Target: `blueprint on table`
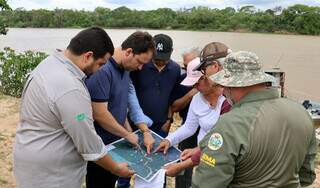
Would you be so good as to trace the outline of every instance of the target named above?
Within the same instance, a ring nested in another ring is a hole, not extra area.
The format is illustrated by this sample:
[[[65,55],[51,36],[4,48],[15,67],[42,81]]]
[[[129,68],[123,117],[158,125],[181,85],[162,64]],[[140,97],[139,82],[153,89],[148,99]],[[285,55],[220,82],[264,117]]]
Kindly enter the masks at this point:
[[[170,163],[175,162],[179,159],[181,151],[174,147],[170,147],[166,155],[163,154],[163,152],[152,153],[148,156],[146,152],[146,148],[143,143],[143,136],[140,130],[134,132],[139,136],[139,144],[141,149],[134,147],[128,142],[124,138],[107,145],[106,149],[113,159],[118,162],[127,162],[130,168],[134,170],[138,176],[148,182],[154,178],[162,167],[166,164]],[[154,148],[156,148],[162,139],[162,137],[151,131],[152,135],[155,140]]]

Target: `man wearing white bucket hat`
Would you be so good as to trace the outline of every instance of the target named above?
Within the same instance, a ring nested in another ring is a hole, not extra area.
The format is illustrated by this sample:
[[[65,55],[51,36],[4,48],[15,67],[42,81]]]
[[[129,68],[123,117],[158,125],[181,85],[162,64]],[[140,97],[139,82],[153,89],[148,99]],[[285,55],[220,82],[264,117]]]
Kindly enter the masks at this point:
[[[214,82],[224,87],[226,97],[230,99],[234,104],[230,112],[223,115],[200,143],[200,147],[202,152],[200,163],[193,177],[193,187],[209,188],[216,187],[222,188],[227,187],[298,187],[311,185],[315,178],[314,165],[314,161],[316,153],[316,141],[312,121],[307,113],[300,104],[294,102],[284,98],[280,98],[277,90],[268,87],[275,78],[263,72],[262,65],[259,61],[258,57],[253,53],[244,51],[240,51],[227,56],[225,65],[223,70],[210,77]]]

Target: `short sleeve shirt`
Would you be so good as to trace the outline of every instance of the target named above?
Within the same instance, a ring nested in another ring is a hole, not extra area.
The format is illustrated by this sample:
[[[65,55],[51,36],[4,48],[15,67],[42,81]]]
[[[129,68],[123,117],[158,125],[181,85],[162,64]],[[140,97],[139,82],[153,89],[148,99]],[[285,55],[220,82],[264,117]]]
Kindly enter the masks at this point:
[[[14,160],[14,171],[17,187],[37,187],[41,188],[66,187],[74,188],[80,187],[84,176],[86,172],[86,161],[95,161],[101,158],[106,154],[104,150],[104,145],[101,139],[97,134],[93,125],[90,96],[83,81],[85,75],[77,66],[64,56],[61,51],[58,51],[41,62],[30,75],[26,83],[21,102],[20,118],[15,140],[13,156]]]
[[[108,62],[98,71],[87,79],[85,82],[88,88],[91,98],[91,102],[101,102],[108,103],[108,109],[110,112],[120,125],[124,125],[127,116],[128,100],[129,78],[129,72],[120,67],[114,59],[110,58]],[[101,137],[105,144],[108,144],[118,139],[118,137],[110,133],[100,126],[98,122],[94,121],[95,128],[97,132]]]
[[[160,130],[161,126],[167,120],[168,114],[168,110],[169,106],[172,101],[172,92],[175,86],[179,82],[180,72],[180,66],[176,63],[171,60],[170,61],[163,70],[159,72],[151,60],[148,64],[143,66],[142,70],[135,71],[131,73],[131,77],[136,90],[137,96],[142,109],[145,114],[153,120],[153,126],[150,128],[156,131]]]

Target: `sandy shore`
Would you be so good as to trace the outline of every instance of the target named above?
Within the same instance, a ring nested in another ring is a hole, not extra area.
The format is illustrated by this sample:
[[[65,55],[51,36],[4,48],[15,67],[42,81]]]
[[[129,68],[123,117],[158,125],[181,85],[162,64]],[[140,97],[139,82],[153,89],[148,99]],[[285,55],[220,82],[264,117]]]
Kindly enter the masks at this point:
[[[19,99],[14,98],[6,96],[0,94],[0,173],[0,188],[12,188],[16,187],[15,182],[13,175],[12,152],[12,148],[14,140],[17,122],[18,122],[19,115],[18,111],[19,107]],[[312,187],[316,188],[320,188],[320,168],[319,164],[320,160],[320,155],[318,155],[317,166],[318,166],[317,173],[317,179],[315,183]],[[174,179],[170,178],[168,182],[168,187],[174,187],[173,185]],[[177,127],[174,125],[173,129]]]
[[[11,97],[4,96],[0,94],[0,173],[0,188],[11,188],[15,187],[15,183],[13,175],[12,152],[12,147],[15,135],[16,127],[18,120],[19,116],[18,112],[19,106],[19,100]]]

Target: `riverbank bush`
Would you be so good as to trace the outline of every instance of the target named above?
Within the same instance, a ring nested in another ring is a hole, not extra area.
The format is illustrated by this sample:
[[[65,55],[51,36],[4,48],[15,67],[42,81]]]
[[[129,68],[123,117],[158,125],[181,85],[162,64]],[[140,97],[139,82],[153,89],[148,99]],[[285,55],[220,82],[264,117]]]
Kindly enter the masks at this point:
[[[2,51],[0,51],[0,92],[6,95],[9,95],[15,97],[20,97],[23,89],[24,84],[29,74],[43,59],[47,57],[47,54],[40,52],[27,51],[23,53],[18,53],[13,50],[9,48],[6,48]]]

